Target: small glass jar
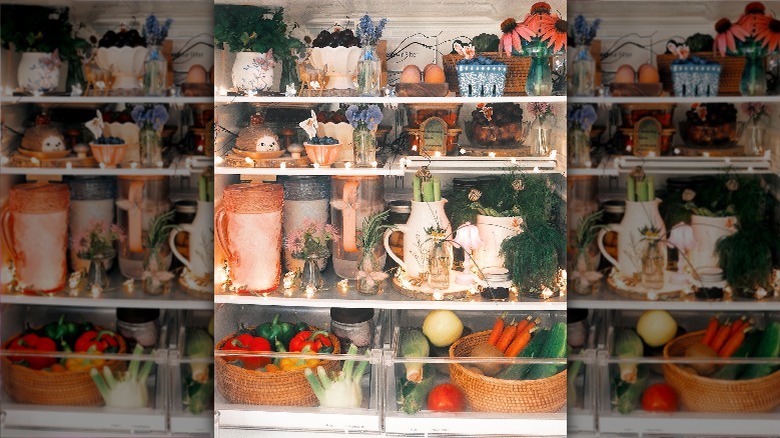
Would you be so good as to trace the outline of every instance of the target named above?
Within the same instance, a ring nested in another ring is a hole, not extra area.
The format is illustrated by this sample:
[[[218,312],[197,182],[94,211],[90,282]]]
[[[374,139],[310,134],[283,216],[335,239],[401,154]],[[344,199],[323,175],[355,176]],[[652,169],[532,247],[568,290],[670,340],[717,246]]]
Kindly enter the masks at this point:
[[[373,320],[374,313],[374,309],[348,308],[331,308],[330,312],[331,318],[331,332],[338,338],[341,345],[341,350],[346,351],[350,344],[354,344],[361,353],[371,348],[375,328]]]
[[[160,315],[160,309],[121,308],[117,308],[117,332],[125,338],[127,345],[127,352],[132,351],[135,345],[138,344],[145,348],[154,348],[157,342],[158,334],[158,328],[157,321]]]
[[[493,267],[483,270],[486,284],[481,290],[480,296],[485,300],[498,301],[507,300],[509,297],[509,292],[512,285],[511,276],[508,269],[501,267]]]

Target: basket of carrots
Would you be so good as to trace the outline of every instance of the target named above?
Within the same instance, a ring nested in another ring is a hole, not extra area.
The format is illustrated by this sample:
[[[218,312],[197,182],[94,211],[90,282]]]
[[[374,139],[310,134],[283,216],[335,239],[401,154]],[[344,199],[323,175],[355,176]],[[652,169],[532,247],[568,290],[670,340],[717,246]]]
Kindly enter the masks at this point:
[[[304,369],[322,366],[328,373],[336,368],[337,361],[301,356],[305,354],[337,354],[341,351],[339,341],[333,334],[318,329],[302,322],[295,324],[279,320],[279,314],[273,320],[254,327],[245,327],[218,342],[214,348],[226,354],[215,354],[215,372],[218,388],[223,397],[231,403],[244,404],[290,406],[316,406],[317,398],[305,376]],[[265,356],[252,355],[252,353],[266,353]]]
[[[690,358],[699,360],[688,363],[667,363],[663,365],[664,378],[676,391],[683,405],[690,411],[726,413],[733,412],[768,412],[780,405],[780,365],[770,360],[780,356],[780,322],[771,322],[762,330],[756,329],[747,317],[722,322],[713,316],[706,330],[693,332],[678,337],[665,344],[664,358]],[[706,362],[706,358],[763,359],[748,363],[721,361]]]
[[[540,320],[529,317],[517,323],[506,323],[503,317],[498,317],[492,330],[478,332],[461,338],[450,346],[449,356],[453,358],[470,357],[483,357],[483,361],[478,363],[452,362],[449,367],[451,379],[464,393],[472,409],[479,412],[532,413],[557,412],[566,404],[566,363],[502,363],[491,361],[490,357],[542,358],[561,359],[566,356],[566,324],[561,322],[554,323],[548,328],[540,326]]]

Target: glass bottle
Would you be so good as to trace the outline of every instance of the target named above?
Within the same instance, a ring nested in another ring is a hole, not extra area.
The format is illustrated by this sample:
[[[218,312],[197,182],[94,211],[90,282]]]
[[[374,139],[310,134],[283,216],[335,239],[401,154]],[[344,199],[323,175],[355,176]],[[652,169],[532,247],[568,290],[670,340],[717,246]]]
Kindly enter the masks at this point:
[[[641,281],[643,287],[656,290],[663,288],[665,281],[666,255],[665,253],[666,249],[662,240],[658,239],[651,239],[646,242],[645,250],[641,260],[642,264]]]
[[[279,178],[284,188],[284,197],[282,229],[285,237],[296,230],[302,228],[304,223],[307,219],[320,223],[327,223],[329,214],[329,203],[331,186],[329,176],[287,176]],[[303,270],[304,260],[292,257],[291,251],[285,247],[284,252],[284,262],[287,271]],[[328,258],[322,258],[320,262],[320,270],[325,270]]]
[[[357,90],[359,96],[380,96],[381,70],[381,62],[377,53],[375,45],[365,44],[362,49],[358,63],[358,75],[357,79],[358,85]]]
[[[338,238],[333,241],[333,263],[335,273],[340,277],[350,279],[356,279],[357,275],[359,251],[357,244],[357,230],[367,217],[384,209],[384,186],[382,176],[333,176],[331,180],[331,222],[338,231]],[[380,262],[384,266],[384,259]]]
[[[356,167],[374,167],[376,163],[376,139],[374,131],[369,130],[366,124],[361,123],[353,130],[353,141],[355,164]]]
[[[380,260],[385,260],[385,255],[384,248],[381,244],[377,244],[374,248],[365,249],[361,248],[358,261],[357,284],[357,291],[362,294],[367,295],[375,295],[379,293],[383,290],[385,278],[388,278],[383,269],[383,264],[380,264]]]
[[[577,96],[589,96],[593,95],[595,83],[595,70],[596,64],[591,52],[589,45],[582,45],[573,49],[572,72],[569,83],[570,87],[570,94]]]
[[[150,248],[146,249],[144,255],[142,279],[144,292],[151,295],[159,295],[167,293],[170,288],[170,282],[174,275],[168,270],[172,259],[170,250],[166,243],[158,247]]]
[[[747,142],[745,146],[745,154],[751,156],[758,156],[763,154],[764,148],[765,127],[761,121],[752,119],[747,122],[746,134],[747,138]]]
[[[551,147],[552,128],[541,125],[536,128],[536,135],[534,144],[534,148],[531,155],[543,157],[549,156],[552,146]]]
[[[550,63],[550,57],[534,52],[531,52],[531,63],[526,82],[526,93],[530,96],[549,96],[552,92],[552,73]]]
[[[436,289],[448,289],[450,285],[451,250],[449,242],[443,239],[437,239],[433,244],[428,255],[428,261],[427,282],[430,287]]]
[[[764,56],[751,50],[746,53],[746,60],[740,84],[740,93],[744,96],[762,96],[767,94],[767,83],[766,74],[764,66]]]
[[[95,285],[99,286],[102,290],[108,288],[110,284],[109,278],[105,266],[105,261],[114,257],[113,252],[106,254],[95,254],[89,261],[89,266],[87,274],[87,286],[88,290]]]
[[[78,258],[77,249],[73,247],[73,238],[86,230],[92,222],[102,222],[111,225],[114,221],[114,205],[116,194],[116,177],[104,176],[74,176],[67,179],[70,193],[70,200],[68,216],[68,223],[70,239],[70,266],[73,271],[87,270],[89,266],[89,260]],[[105,270],[110,270],[113,263],[113,258],[107,258],[104,264]]]
[[[307,256],[304,260],[303,269],[301,275],[301,290],[305,292],[307,296],[317,293],[322,290],[324,283],[319,266],[320,262],[324,257],[316,256]]]
[[[162,163],[162,139],[159,131],[155,130],[151,124],[146,124],[139,130],[139,141],[141,160],[141,165],[145,167],[158,167],[158,163]]]
[[[591,145],[589,132],[582,129],[573,128],[568,130],[568,135],[567,139],[569,156],[568,163],[569,167],[584,168],[590,168],[592,163],[590,151]]]
[[[158,45],[152,45],[147,48],[147,53],[144,64],[144,72],[143,83],[145,95],[150,96],[166,96],[166,91],[167,61],[162,51],[162,46]]]

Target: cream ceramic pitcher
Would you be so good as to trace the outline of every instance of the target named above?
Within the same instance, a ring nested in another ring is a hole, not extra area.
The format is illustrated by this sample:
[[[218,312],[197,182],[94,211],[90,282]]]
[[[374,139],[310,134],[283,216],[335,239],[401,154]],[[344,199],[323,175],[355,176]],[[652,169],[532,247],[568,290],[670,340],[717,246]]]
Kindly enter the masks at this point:
[[[426,229],[435,228],[444,229],[445,235],[450,236],[452,229],[444,210],[444,204],[448,201],[444,199],[433,202],[422,202],[412,201],[410,215],[406,224],[397,224],[392,228],[386,231],[384,237],[384,245],[388,255],[411,277],[416,277],[427,272],[427,257],[433,245],[433,238],[427,234]],[[389,243],[390,235],[394,232],[403,232],[403,260],[399,258],[393,253]]]
[[[661,201],[659,198],[652,201],[642,202],[626,201],[626,212],[620,224],[610,224],[607,228],[600,230],[597,240],[598,246],[603,256],[616,267],[622,276],[631,277],[635,274],[642,274],[642,249],[645,245],[645,238],[640,231],[644,227],[660,229],[660,236],[665,236],[666,231],[664,223],[660,215],[658,207]],[[603,241],[604,237],[608,231],[615,231],[618,235],[618,261],[606,251]]]
[[[192,223],[178,226],[169,236],[169,245],[174,256],[181,261],[194,276],[198,278],[210,278],[213,274],[214,230],[214,202],[198,201],[196,215]],[[180,232],[185,232],[189,233],[189,252],[190,260],[186,259],[177,249],[175,243],[175,237]]]
[[[691,226],[695,243],[695,247],[691,250],[690,261],[691,265],[695,269],[706,267],[719,267],[719,256],[716,250],[716,246],[719,240],[736,232],[737,219],[733,216],[723,217],[712,217],[693,215],[691,217]]]

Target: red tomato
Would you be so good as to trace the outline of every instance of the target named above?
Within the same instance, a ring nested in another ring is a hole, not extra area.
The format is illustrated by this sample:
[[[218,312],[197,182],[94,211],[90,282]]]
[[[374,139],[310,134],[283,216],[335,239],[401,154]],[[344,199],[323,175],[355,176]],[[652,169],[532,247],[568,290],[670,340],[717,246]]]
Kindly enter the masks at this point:
[[[670,412],[678,411],[678,398],[673,388],[667,384],[661,383],[650,385],[642,395],[642,409],[647,411]]]
[[[427,408],[430,410],[440,412],[460,412],[464,410],[465,406],[465,399],[463,394],[456,385],[447,383],[437,385],[437,386],[432,389],[428,396],[427,403]]]

